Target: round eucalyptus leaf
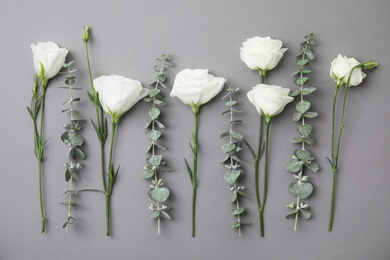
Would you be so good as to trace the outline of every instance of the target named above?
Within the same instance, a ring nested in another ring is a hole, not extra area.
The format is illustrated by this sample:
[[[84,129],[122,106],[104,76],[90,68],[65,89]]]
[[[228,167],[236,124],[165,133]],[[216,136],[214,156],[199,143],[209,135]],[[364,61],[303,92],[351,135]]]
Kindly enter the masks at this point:
[[[300,209],[299,212],[299,216],[304,219],[306,220],[310,218],[311,217],[311,213],[307,210],[303,209]]]
[[[161,132],[160,131],[152,130],[151,131],[147,133],[147,136],[150,141],[155,141],[161,136]]]
[[[297,156],[295,157],[297,157],[304,162],[312,160],[311,153],[309,150],[296,150],[294,154]]]
[[[155,156],[151,156],[150,159],[149,157],[147,161],[150,165],[155,166],[159,166],[161,162],[162,158],[162,155],[153,155]]]
[[[85,156],[83,152],[79,149],[77,147],[73,147],[69,149],[69,158],[80,159],[78,160],[83,160]]]
[[[225,181],[229,184],[231,184],[235,183],[238,177],[240,176],[241,172],[240,170],[229,170],[231,171],[227,171],[224,176]]]
[[[150,108],[148,111],[148,115],[150,119],[151,120],[155,120],[159,117],[160,113],[160,110],[157,108]]]
[[[84,140],[82,136],[76,132],[74,131],[68,131],[68,137],[70,142],[75,146],[81,146],[83,144]]]
[[[233,143],[226,143],[222,145],[222,149],[224,153],[228,153],[232,151],[236,148],[236,145]]]
[[[152,169],[148,170],[142,173],[141,176],[142,178],[146,179],[150,178],[154,175],[154,171],[155,170]]]
[[[296,183],[291,183],[289,187],[290,192],[296,197],[303,199],[307,198],[313,191],[313,185],[307,182],[303,182],[299,183],[300,182],[294,182]]]
[[[312,126],[309,124],[305,124],[300,126],[299,125],[298,132],[304,136],[309,136],[311,134],[312,130]]]
[[[300,160],[293,159],[289,161],[286,166],[286,170],[293,173],[299,172],[302,168],[303,164]]]
[[[166,201],[169,196],[169,189],[165,187],[158,187],[160,188],[152,189],[150,190],[148,194],[150,198],[158,202],[162,202]]]

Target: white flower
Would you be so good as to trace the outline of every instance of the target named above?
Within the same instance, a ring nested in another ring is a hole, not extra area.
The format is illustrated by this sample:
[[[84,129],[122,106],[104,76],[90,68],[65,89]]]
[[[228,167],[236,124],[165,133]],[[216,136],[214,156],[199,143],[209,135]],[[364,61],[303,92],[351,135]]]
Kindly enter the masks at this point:
[[[346,56],[342,56],[338,54],[337,58],[332,61],[331,64],[330,74],[333,79],[339,84],[340,82],[340,86],[344,84],[345,85],[347,84],[348,78],[351,71],[353,67],[360,64],[356,59],[352,58],[347,58]],[[347,87],[352,86],[356,86],[362,82],[362,81],[366,76],[366,74],[362,72],[362,68],[360,67],[356,67],[352,73],[349,84]]]
[[[36,71],[40,76],[44,76],[45,79],[48,80],[58,74],[64,64],[65,60],[68,50],[64,48],[60,48],[56,43],[52,42],[38,42],[37,45],[32,44],[31,47],[33,52],[33,56],[34,66]],[[43,67],[43,71],[41,71],[41,64]]]
[[[179,72],[176,76],[170,96],[173,97],[177,97],[184,103],[191,107],[194,113],[196,113],[201,105],[205,104],[218,94],[221,91],[226,80],[220,77],[215,77],[207,72],[209,70],[196,69],[192,70],[190,69],[186,69]]]
[[[247,94],[247,96],[250,101],[256,108],[259,114],[266,117],[267,123],[273,117],[279,114],[283,111],[285,106],[289,103],[293,101],[293,97],[289,97],[290,89],[286,88],[283,88],[279,86],[262,84],[259,84],[254,87]]]
[[[141,83],[139,81],[130,79],[122,76],[114,75],[108,76],[101,76],[97,78],[93,81],[94,86],[99,95],[99,99],[102,106],[105,112],[111,116],[112,122],[116,124],[121,116],[131,108],[135,104],[141,99],[147,95],[148,89],[142,87]]]
[[[268,37],[263,37],[255,36],[257,37],[250,38],[245,41],[240,49],[240,58],[250,69],[254,70],[258,70],[267,71],[272,69],[276,67],[282,57],[287,48],[282,48],[283,43],[279,40]]]

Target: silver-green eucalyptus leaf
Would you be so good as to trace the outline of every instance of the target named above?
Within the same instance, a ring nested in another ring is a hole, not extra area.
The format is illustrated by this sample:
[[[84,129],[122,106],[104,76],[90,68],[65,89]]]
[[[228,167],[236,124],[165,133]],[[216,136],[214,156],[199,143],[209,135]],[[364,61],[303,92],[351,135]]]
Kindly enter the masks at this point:
[[[313,191],[313,185],[307,182],[294,182],[296,183],[291,183],[289,187],[291,193],[296,197],[303,199],[307,198]]]

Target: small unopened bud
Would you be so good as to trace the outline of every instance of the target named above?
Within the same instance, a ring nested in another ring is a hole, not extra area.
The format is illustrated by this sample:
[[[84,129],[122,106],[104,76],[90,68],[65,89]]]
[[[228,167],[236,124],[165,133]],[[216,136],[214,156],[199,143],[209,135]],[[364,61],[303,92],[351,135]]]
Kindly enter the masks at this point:
[[[84,29],[83,40],[84,42],[88,42],[89,40],[89,26],[85,26]]]
[[[368,70],[376,67],[380,65],[376,62],[374,61],[366,61],[361,64],[362,68]]]

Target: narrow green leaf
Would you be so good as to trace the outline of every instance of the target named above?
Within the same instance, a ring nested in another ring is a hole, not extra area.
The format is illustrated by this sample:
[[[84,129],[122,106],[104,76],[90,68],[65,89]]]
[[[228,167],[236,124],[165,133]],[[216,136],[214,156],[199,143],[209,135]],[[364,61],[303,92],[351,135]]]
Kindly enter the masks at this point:
[[[314,92],[315,90],[316,92],[316,88],[314,87],[310,87],[306,88],[303,88],[302,91],[302,95],[308,95]]]
[[[234,216],[242,214],[245,210],[244,208],[239,208],[238,209],[234,209],[230,210],[229,214]]]
[[[298,61],[297,64],[298,66],[303,67],[309,63],[309,60],[307,59],[302,59]]]
[[[307,77],[300,77],[302,78],[298,78],[295,82],[298,86],[302,86],[310,79]]]
[[[158,210],[154,211],[150,216],[149,219],[151,219],[158,218],[160,215],[160,210]]]
[[[167,212],[163,210],[160,211],[160,216],[166,219],[171,220],[171,218],[169,214]]]
[[[302,90],[294,90],[296,91],[292,91],[289,95],[289,96],[294,97],[300,95],[301,91]]]
[[[234,100],[232,100],[225,103],[225,105],[229,107],[233,106],[238,102]]]
[[[240,227],[241,225],[241,223],[240,222],[236,222],[232,224],[232,228],[235,229]]]
[[[308,112],[308,111],[304,113],[304,117],[309,118],[314,118],[318,116],[318,113],[316,112]]]

